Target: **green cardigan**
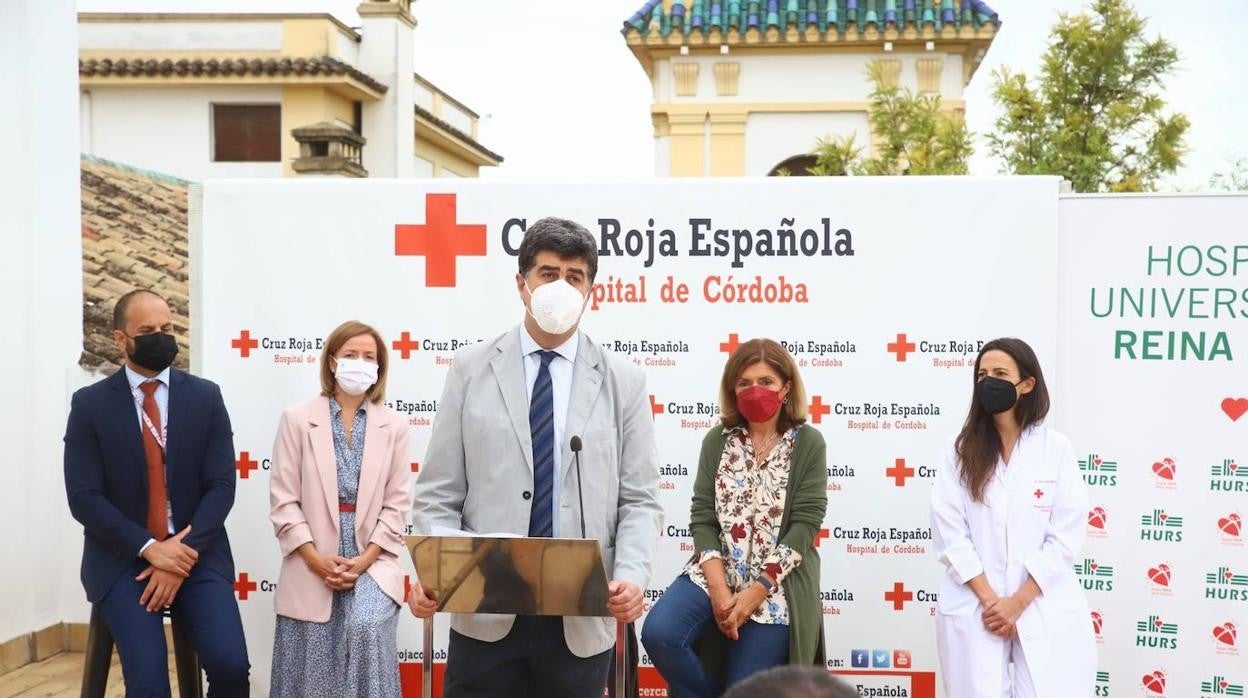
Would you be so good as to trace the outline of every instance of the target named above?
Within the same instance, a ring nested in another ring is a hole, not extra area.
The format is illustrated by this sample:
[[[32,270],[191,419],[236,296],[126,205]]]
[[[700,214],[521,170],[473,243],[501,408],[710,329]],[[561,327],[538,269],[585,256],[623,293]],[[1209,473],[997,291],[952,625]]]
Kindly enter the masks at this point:
[[[822,605],[820,595],[820,557],[813,545],[815,535],[822,527],[827,505],[826,445],[820,431],[808,425],[802,425],[795,438],[785,508],[780,528],[780,542],[801,554],[802,562],[781,582],[790,614],[790,664],[811,666],[822,651]],[[722,427],[716,426],[709,431],[703,440],[697,473],[693,488],[690,525],[695,547],[695,557],[705,550],[721,550],[720,527],[715,510],[714,479],[720,464],[727,437]],[[699,653],[706,668],[720,676],[727,640],[712,623],[699,640]]]

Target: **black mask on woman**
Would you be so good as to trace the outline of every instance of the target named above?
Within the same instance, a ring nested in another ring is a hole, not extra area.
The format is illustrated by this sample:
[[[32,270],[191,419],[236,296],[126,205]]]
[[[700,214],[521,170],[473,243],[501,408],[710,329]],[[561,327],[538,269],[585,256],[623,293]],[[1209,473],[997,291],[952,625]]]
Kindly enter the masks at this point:
[[[975,397],[981,407],[990,414],[998,414],[1009,410],[1016,404],[1017,400],[1016,384],[1004,379],[993,377],[985,377],[978,382],[975,387]]]
[[[175,337],[168,333],[156,332],[148,334],[131,337],[135,347],[129,358],[137,365],[148,370],[160,372],[169,367],[174,360],[178,352],[178,345]]]

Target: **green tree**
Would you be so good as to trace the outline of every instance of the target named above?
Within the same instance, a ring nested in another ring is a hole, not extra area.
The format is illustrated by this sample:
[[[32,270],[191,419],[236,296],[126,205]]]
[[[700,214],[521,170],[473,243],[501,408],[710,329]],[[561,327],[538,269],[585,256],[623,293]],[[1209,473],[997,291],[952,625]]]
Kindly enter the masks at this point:
[[[1177,171],[1187,150],[1184,137],[1191,122],[1181,113],[1166,114],[1162,80],[1173,71],[1179,59],[1176,49],[1161,37],[1150,39],[1145,36],[1147,20],[1135,12],[1128,0],[1093,0],[1089,12],[1072,15],[1062,13],[1052,29],[1037,83],[1033,87],[1026,75],[1004,68],[994,72],[994,99],[1003,111],[995,123],[995,132],[989,135],[990,152],[1002,159],[1009,174],[1056,174],[1070,181],[1076,192],[1152,191],[1161,177]]]
[[[818,140],[814,153],[817,163],[808,170],[811,175],[830,176],[850,174],[865,175],[951,175],[968,173],[968,159],[973,151],[971,134],[961,113],[945,110],[938,95],[915,94],[911,89],[899,87],[886,72],[884,64],[874,60],[868,65],[867,76],[873,86],[868,113],[875,137],[874,155],[865,159],[853,135]]]
[[[1248,191],[1248,157],[1241,157],[1229,162],[1229,170],[1218,172],[1211,176],[1209,183],[1210,189],[1225,191]]]

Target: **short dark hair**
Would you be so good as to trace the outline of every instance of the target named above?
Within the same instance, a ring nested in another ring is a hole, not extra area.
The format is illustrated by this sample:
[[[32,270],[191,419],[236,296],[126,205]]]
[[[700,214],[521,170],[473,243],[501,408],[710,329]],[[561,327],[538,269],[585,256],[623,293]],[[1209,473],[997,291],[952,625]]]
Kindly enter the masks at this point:
[[[131,302],[136,298],[145,295],[149,295],[166,302],[164,298],[155,292],[149,289],[135,289],[124,294],[117,300],[114,306],[112,320],[114,330],[125,330],[128,308]]]
[[[724,694],[722,698],[753,698],[759,696],[767,696],[771,698],[859,698],[858,691],[846,683],[828,674],[825,670],[811,666],[784,665],[766,670],[753,675],[735,684]]]
[[[596,276],[598,265],[598,249],[594,238],[585,227],[571,220],[552,217],[548,217],[539,220],[528,227],[519,249],[519,272],[525,277],[535,264],[535,258],[538,252],[545,251],[553,252],[563,260],[574,259],[584,259],[588,266],[589,281],[592,283]]]

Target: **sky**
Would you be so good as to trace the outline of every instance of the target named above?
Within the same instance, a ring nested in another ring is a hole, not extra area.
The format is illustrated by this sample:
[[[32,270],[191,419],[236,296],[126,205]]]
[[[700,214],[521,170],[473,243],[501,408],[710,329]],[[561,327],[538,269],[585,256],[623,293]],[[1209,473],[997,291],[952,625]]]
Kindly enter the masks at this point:
[[[416,0],[412,5],[416,20],[416,70],[481,115],[480,142],[506,157],[500,168],[483,170],[483,177],[509,179],[645,179],[653,177],[653,144],[649,110],[651,95],[649,81],[618,33],[623,23],[644,0]],[[1190,149],[1183,168],[1162,186],[1169,190],[1203,189],[1212,173],[1228,169],[1229,159],[1248,156],[1248,96],[1244,74],[1248,67],[1248,0],[1134,0],[1135,9],[1149,19],[1149,35],[1160,34],[1176,46],[1182,58],[1178,70],[1166,83],[1165,96],[1171,109],[1185,112],[1193,123],[1186,138]],[[990,131],[998,112],[991,98],[991,71],[1000,65],[1035,75],[1050,29],[1061,11],[1078,12],[1089,0],[987,0],[1003,19],[1003,26],[966,92],[968,125],[979,135]],[[351,26],[359,25],[355,0],[78,0],[79,11],[330,12]],[[1000,170],[981,137],[971,164],[972,175],[997,175]]]

